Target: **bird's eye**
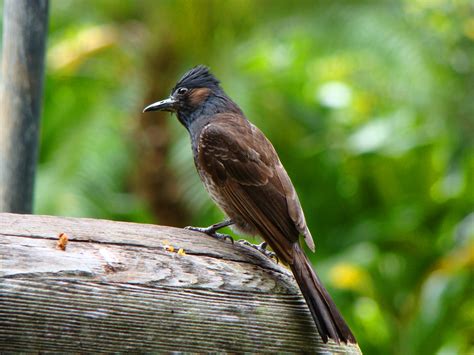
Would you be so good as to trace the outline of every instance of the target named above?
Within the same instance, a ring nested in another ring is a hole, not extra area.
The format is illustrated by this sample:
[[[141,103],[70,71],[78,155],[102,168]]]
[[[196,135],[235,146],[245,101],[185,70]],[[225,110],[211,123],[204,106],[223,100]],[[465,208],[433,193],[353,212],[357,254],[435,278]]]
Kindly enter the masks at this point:
[[[187,88],[183,87],[182,87],[178,89],[177,92],[178,95],[184,95],[188,90]]]

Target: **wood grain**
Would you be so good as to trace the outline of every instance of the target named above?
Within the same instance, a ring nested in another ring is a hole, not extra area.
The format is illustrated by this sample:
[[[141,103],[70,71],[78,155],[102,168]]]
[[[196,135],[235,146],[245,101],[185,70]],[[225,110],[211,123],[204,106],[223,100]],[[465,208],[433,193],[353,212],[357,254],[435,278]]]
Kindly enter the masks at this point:
[[[289,271],[249,247],[216,240],[196,232],[167,227],[100,220],[11,214],[0,214],[0,351],[24,351],[121,352],[125,351],[254,352],[319,352],[360,353],[358,346],[322,342],[306,305]],[[59,233],[66,233],[70,239],[64,252],[56,247]],[[184,249],[185,256],[164,249],[165,244]]]

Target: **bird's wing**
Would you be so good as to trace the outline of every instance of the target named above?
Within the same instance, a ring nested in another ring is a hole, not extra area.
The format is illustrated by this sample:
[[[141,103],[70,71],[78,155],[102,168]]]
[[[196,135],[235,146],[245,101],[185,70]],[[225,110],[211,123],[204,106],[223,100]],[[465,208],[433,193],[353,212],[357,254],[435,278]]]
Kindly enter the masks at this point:
[[[314,250],[314,243],[306,225],[303,213],[294,188],[273,147],[260,130],[245,120],[235,118],[231,115],[223,115],[204,128],[200,136],[198,157],[202,167],[218,186],[221,194],[245,220],[253,224],[279,256],[285,261],[291,263],[293,258],[291,244],[297,241],[300,234],[304,235],[308,246]]]

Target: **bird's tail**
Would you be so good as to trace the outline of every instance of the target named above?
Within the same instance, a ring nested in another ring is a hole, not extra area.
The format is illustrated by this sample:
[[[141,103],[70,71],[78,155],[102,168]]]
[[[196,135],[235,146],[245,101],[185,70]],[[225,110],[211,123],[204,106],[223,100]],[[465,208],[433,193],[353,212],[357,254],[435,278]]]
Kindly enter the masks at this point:
[[[316,274],[313,270],[308,259],[299,245],[295,242],[294,249],[294,260],[291,266],[292,271],[306,301],[323,341],[326,342],[331,338],[338,343],[343,342],[357,343],[355,338],[327,291],[324,287]]]

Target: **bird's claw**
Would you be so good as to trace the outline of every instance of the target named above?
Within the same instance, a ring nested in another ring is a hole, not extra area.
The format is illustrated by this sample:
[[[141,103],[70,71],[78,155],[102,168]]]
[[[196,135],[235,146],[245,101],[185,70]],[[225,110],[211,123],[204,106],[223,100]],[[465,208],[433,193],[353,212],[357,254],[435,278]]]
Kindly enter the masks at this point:
[[[238,243],[249,246],[257,250],[269,258],[275,260],[277,264],[279,263],[279,259],[277,255],[273,252],[266,249],[268,244],[266,243],[268,242],[263,242],[260,244],[253,244],[247,241],[247,240],[242,239],[237,241]]]
[[[186,226],[184,229],[200,232],[219,240],[224,240],[228,239],[233,245],[234,243],[234,239],[229,235],[221,233],[216,232],[214,228],[209,227],[205,228],[206,227],[200,227]]]

